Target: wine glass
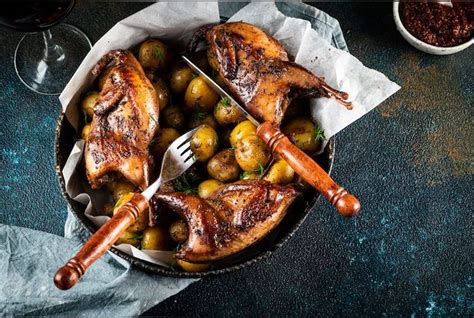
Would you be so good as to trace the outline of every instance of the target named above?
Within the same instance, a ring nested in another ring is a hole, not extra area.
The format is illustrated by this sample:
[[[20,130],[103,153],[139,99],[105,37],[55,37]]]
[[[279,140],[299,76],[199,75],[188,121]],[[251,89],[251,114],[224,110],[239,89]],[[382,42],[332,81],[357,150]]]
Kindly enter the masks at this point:
[[[68,15],[74,6],[75,0],[0,0],[0,27],[17,31],[28,32],[20,40],[15,50],[14,64],[17,75],[26,86],[37,93],[47,95],[58,95],[62,90],[92,46],[90,41],[82,31],[71,25],[63,23],[57,24]]]

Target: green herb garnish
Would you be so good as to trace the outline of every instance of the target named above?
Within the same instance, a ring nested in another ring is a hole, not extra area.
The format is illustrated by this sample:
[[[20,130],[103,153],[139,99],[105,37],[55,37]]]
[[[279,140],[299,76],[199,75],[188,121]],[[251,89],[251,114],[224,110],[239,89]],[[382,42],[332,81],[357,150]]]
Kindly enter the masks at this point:
[[[260,178],[261,177],[262,177],[265,172],[265,167],[261,164],[259,162],[258,170],[257,168],[257,172]]]
[[[198,75],[194,73],[192,73],[191,78],[192,79],[194,79],[198,77]]]
[[[197,117],[195,118],[202,119],[206,118],[208,114],[205,112],[196,112],[194,115]]]
[[[173,182],[173,186],[176,191],[181,192],[188,194],[197,194],[197,188],[191,185],[191,184],[185,175],[184,175],[180,177]]]
[[[326,138],[324,133],[324,129],[323,131],[319,126],[316,126],[315,129],[314,137],[316,141],[323,140],[327,139]]]
[[[161,60],[164,61],[165,59],[165,57],[162,51],[159,47],[154,47],[153,50],[153,54],[156,58]]]
[[[221,100],[221,103],[226,106],[228,106],[232,103],[231,102],[230,98],[226,96],[227,97],[223,97]]]

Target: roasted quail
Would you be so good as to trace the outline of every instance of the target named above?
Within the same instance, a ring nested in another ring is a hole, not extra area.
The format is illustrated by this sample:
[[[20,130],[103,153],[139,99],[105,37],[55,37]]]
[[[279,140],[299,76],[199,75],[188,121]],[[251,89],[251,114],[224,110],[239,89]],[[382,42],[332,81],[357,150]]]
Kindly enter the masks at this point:
[[[108,67],[106,80],[95,105],[91,131],[86,143],[85,158],[87,177],[93,189],[98,188],[110,180],[111,172],[117,172],[134,184],[142,189],[148,188],[151,161],[151,157],[148,150],[149,145],[158,127],[159,105],[156,94],[152,85],[147,78],[141,66],[131,52],[123,50],[115,50],[108,53],[99,61],[92,71],[94,75],[98,76]]]
[[[243,22],[236,22],[210,26],[206,26],[196,32],[190,45],[190,50],[194,51],[203,37],[209,45],[207,52],[209,63],[219,74],[230,91],[247,109],[253,116],[262,121],[268,121],[278,126],[281,122],[290,100],[297,97],[330,97],[334,98],[351,110],[351,103],[347,102],[348,94],[332,88],[320,78],[301,66],[290,61],[284,48],[278,41],[257,27]]]
[[[155,199],[183,217],[188,224],[189,232],[188,240],[184,243],[176,254],[176,258],[192,262],[205,262],[219,259],[238,252],[251,245],[262,238],[274,228],[284,217],[289,206],[297,195],[297,191],[291,186],[281,186],[262,180],[245,180],[226,185],[216,191],[207,199],[203,199],[197,196],[176,192],[155,194]]]

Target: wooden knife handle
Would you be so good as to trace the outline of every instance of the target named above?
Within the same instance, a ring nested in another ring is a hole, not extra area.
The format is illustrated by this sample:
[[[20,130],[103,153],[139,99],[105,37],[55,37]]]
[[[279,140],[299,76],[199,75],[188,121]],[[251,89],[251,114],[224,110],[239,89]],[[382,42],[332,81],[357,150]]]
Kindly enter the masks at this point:
[[[84,274],[88,267],[91,265],[107,251],[123,233],[127,228],[135,222],[140,214],[149,207],[147,199],[139,193],[135,193],[131,200],[123,205],[106,224],[100,227],[98,231],[92,236],[89,239],[77,254],[66,263],[63,267],[59,268],[54,277],[54,283],[58,289],[66,290],[74,286],[77,282]]]
[[[268,122],[265,122],[257,128],[257,134],[270,148],[274,152],[280,155],[295,171],[299,175],[311,185],[324,195],[337,209],[342,216],[351,216],[357,213],[361,207],[359,200],[335,182],[314,160],[297,147],[278,129]]]

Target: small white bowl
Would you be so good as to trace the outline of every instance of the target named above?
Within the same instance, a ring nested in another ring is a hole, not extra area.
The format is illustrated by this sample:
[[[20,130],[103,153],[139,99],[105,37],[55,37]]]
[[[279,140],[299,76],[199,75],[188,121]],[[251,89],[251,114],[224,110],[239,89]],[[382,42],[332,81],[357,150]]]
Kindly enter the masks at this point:
[[[399,1],[393,1],[393,13],[396,26],[398,30],[404,39],[414,47],[421,51],[431,54],[438,55],[447,55],[456,53],[461,51],[471,46],[474,42],[474,38],[472,38],[468,41],[459,45],[455,46],[447,47],[440,47],[428,44],[420,40],[412,35],[405,27],[402,22],[400,18],[399,9]]]

